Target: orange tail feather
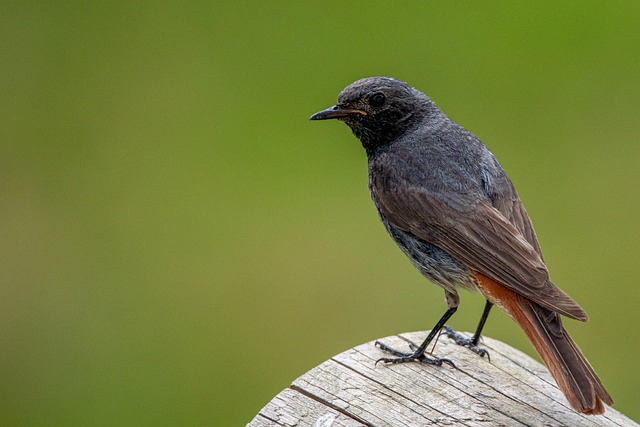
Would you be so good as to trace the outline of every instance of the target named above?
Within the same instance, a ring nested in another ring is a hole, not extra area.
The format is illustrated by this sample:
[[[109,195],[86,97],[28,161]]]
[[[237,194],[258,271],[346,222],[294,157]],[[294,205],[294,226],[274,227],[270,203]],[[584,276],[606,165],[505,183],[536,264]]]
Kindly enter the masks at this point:
[[[527,299],[481,274],[475,273],[479,290],[489,300],[504,310],[523,330],[541,357],[572,407],[577,411],[585,414],[596,415],[604,413],[604,403],[610,405],[614,402],[605,389],[592,367],[563,327],[561,322],[560,315]]]

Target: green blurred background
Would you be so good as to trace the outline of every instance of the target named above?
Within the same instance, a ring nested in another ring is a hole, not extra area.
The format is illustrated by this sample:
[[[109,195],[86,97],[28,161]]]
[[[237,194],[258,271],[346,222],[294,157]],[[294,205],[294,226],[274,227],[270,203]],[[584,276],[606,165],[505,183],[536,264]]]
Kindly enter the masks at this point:
[[[446,113],[485,140],[513,179],[535,224],[554,281],[581,303],[591,317],[590,323],[565,322],[616,400],[616,409],[639,421],[638,244],[640,240],[640,144],[640,2],[517,3],[505,2],[166,2],[6,2],[0,6],[0,343],[0,425],[243,425],[296,377],[338,353],[367,341],[401,332],[429,329],[446,309],[442,291],[421,278],[387,236],[368,197],[365,152],[343,124],[308,122],[309,115],[332,104],[342,87],[364,76],[387,75],[402,79],[430,95]],[[527,339],[505,315],[495,311],[485,333],[533,354]],[[480,296],[464,293],[462,307],[450,324],[461,330],[473,330],[483,306]]]

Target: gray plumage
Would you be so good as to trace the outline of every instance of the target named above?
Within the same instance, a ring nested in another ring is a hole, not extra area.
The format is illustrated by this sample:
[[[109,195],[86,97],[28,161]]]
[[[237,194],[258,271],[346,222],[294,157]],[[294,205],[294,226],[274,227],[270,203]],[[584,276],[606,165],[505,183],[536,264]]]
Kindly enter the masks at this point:
[[[372,198],[387,231],[422,274],[445,289],[450,306],[458,303],[457,286],[476,289],[468,270],[477,271],[543,306],[569,317],[585,321],[587,316],[580,306],[551,282],[533,227],[512,183],[492,153],[477,137],[450,119],[423,93],[398,80],[384,77],[374,77],[356,81],[341,92],[337,104],[340,108],[363,111],[367,114],[353,114],[342,118],[360,140],[367,153],[369,168],[369,186]],[[386,101],[381,107],[375,108],[367,101],[375,93],[383,93]]]
[[[474,135],[450,119],[423,93],[398,80],[384,77],[374,77],[356,81],[341,92],[336,105],[311,116],[313,120],[336,119],[344,121],[361,142],[367,153],[371,196],[386,230],[419,271],[432,282],[444,288],[449,308],[422,344],[412,353],[404,353],[379,343],[380,347],[397,357],[380,359],[388,363],[415,361],[435,364],[452,363],[445,359],[429,359],[424,350],[459,305],[458,287],[480,291],[488,301],[473,339],[465,339],[451,331],[448,335],[480,355],[487,353],[476,346],[491,306],[497,304],[519,324],[543,359],[573,408],[585,414],[600,414],[604,412],[604,403],[613,403],[594,370],[563,327],[560,314],[585,322],[588,316],[577,303],[551,282],[532,224],[510,179],[488,148]]]

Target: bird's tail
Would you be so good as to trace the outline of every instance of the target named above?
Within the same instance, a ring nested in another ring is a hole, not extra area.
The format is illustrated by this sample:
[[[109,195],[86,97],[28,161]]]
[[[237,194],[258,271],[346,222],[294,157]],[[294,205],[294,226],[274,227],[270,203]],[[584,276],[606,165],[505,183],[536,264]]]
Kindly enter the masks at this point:
[[[550,371],[559,387],[565,395],[571,406],[577,411],[585,414],[596,415],[604,413],[604,403],[610,405],[614,402],[605,389],[597,375],[587,360],[562,325],[560,315],[525,298],[492,280],[476,273],[480,290],[486,298],[500,307],[522,328]]]

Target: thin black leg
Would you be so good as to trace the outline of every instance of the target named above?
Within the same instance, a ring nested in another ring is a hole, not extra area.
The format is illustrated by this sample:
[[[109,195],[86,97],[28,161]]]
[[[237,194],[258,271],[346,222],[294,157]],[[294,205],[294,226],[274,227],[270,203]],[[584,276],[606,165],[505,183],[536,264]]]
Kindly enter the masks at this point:
[[[377,360],[376,363],[380,362],[389,363],[403,363],[407,362],[418,361],[429,364],[442,365],[443,362],[455,367],[455,365],[448,359],[430,358],[425,355],[426,348],[440,331],[448,320],[456,311],[458,307],[450,307],[436,324],[422,344],[412,353],[407,353],[396,350],[379,341],[376,341],[376,345],[385,351],[390,353],[397,357],[391,358],[382,358]]]
[[[472,339],[472,344],[477,346],[484,326],[489,315],[491,309],[494,304],[487,300],[481,317],[475,333]]]
[[[459,345],[467,347],[474,352],[482,357],[486,356],[490,362],[490,357],[488,351],[477,346],[483,329],[493,304],[487,300],[481,317],[474,336],[470,339],[464,337],[448,326],[444,326],[443,334],[454,340]]]

